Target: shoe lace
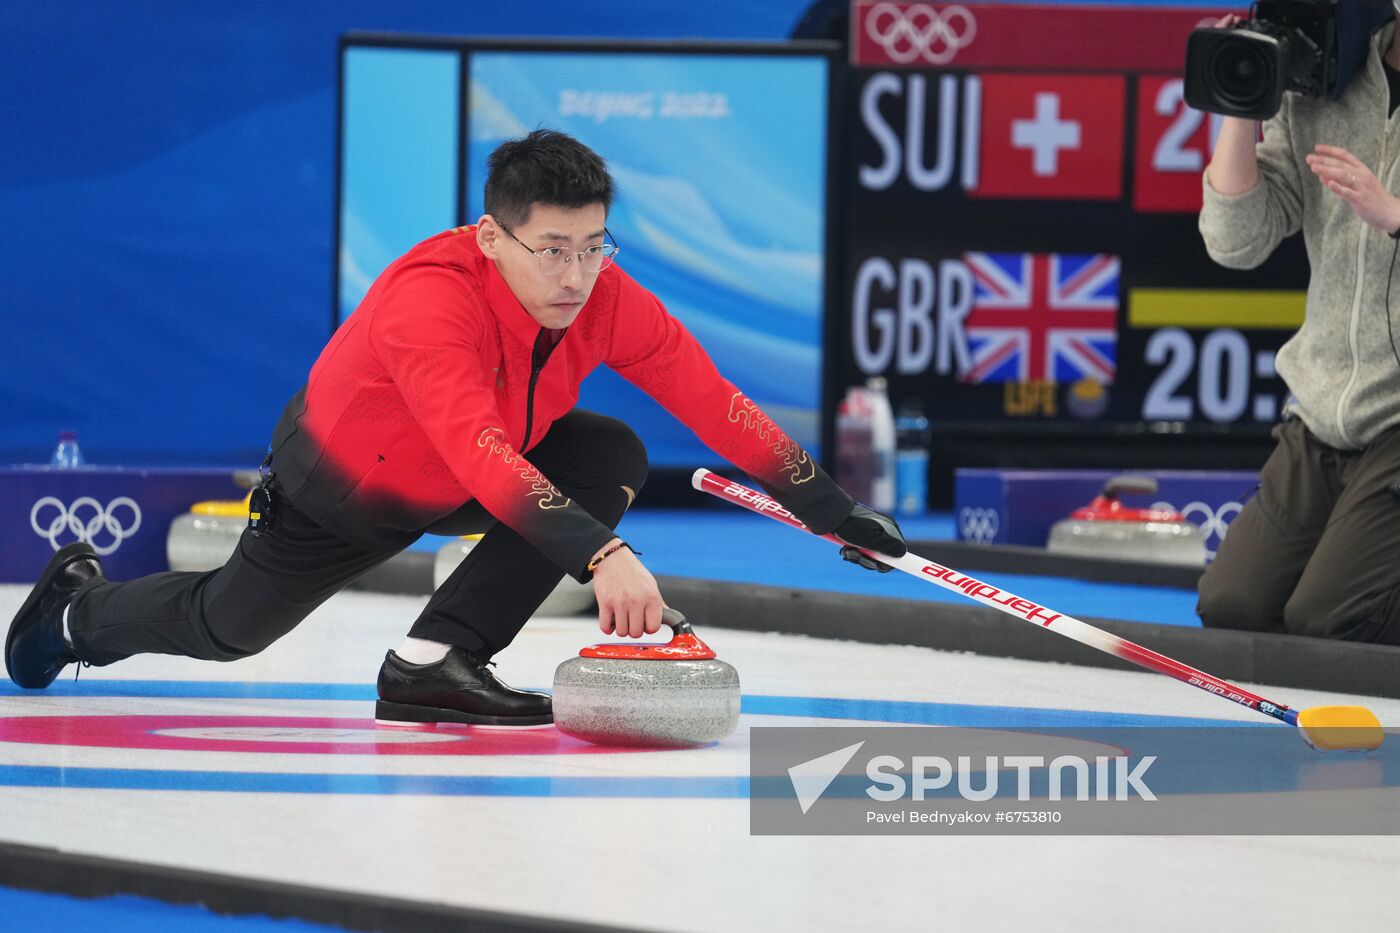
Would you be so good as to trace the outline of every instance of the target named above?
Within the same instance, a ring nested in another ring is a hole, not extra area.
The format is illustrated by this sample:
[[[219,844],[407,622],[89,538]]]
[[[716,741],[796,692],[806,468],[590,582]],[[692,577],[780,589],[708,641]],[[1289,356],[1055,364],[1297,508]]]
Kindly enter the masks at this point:
[[[76,682],[79,678],[82,669],[92,666],[89,662],[79,659],[75,668],[75,672],[74,681]]]
[[[470,660],[472,666],[483,673],[494,677],[494,673],[488,669],[493,668],[497,666],[495,661],[491,659],[483,659],[472,653],[468,652],[467,656]]]

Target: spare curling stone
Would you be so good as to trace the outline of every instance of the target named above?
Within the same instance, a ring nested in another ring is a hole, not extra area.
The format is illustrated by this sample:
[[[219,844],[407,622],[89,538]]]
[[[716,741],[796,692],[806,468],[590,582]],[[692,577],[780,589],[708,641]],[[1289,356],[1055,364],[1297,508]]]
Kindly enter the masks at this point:
[[[1124,494],[1154,495],[1158,487],[1156,479],[1146,476],[1119,476],[1109,480],[1095,499],[1052,527],[1047,544],[1048,551],[1089,557],[1130,560],[1199,567],[1205,566],[1207,555],[1204,537],[1199,527],[1171,508],[1128,508],[1119,499]]]
[[[675,748],[705,745],[730,735],[737,726],[740,704],[740,686],[736,668],[722,661],[695,634],[682,614],[670,608],[663,610],[663,621],[674,631],[669,644],[628,645],[619,643],[591,645],[557,667],[553,687],[553,710],[556,727],[572,736],[601,745]]]
[[[176,517],[171,523],[166,540],[166,551],[169,568],[174,571],[205,571],[222,567],[231,556],[249,522],[249,508],[248,499],[223,501],[215,500],[195,503],[188,513]]]
[[[566,575],[534,613],[538,616],[564,616],[577,614],[590,609],[595,605],[592,580],[582,584]],[[479,534],[472,534],[449,542],[438,549],[434,562],[434,589],[439,588],[483,536]]]

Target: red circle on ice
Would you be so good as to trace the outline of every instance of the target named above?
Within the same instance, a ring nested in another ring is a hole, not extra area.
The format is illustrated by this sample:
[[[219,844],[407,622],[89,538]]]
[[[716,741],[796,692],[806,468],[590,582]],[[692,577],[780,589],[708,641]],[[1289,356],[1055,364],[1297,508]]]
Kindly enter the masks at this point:
[[[446,725],[402,728],[377,726],[372,719],[343,718],[232,716],[92,716],[0,717],[0,742],[83,747],[302,754],[430,755],[478,756],[546,755],[637,752],[643,749],[604,747],[577,740],[550,726],[532,728]]]

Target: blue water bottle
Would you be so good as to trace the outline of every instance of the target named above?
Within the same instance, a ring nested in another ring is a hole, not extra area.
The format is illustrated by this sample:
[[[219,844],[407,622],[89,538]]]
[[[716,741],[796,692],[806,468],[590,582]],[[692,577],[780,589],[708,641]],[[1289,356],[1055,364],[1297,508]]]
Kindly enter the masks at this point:
[[[918,407],[909,405],[901,408],[895,420],[897,441],[896,462],[896,502],[897,512],[902,515],[919,515],[927,510],[928,473],[930,433],[928,419]]]
[[[50,461],[50,465],[55,468],[64,469],[77,468],[85,463],[77,441],[76,431],[66,430],[60,432],[58,444]]]

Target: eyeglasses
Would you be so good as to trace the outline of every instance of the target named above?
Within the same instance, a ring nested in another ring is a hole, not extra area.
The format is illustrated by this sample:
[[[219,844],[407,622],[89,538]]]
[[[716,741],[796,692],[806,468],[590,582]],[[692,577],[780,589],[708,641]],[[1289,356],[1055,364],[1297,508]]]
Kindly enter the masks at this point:
[[[564,274],[570,262],[577,261],[582,271],[587,274],[594,275],[611,265],[620,248],[612,239],[611,233],[604,229],[604,235],[608,242],[577,251],[569,250],[563,247],[551,247],[540,250],[533,250],[510,231],[502,226],[507,234],[535,257],[543,274],[551,277]]]

